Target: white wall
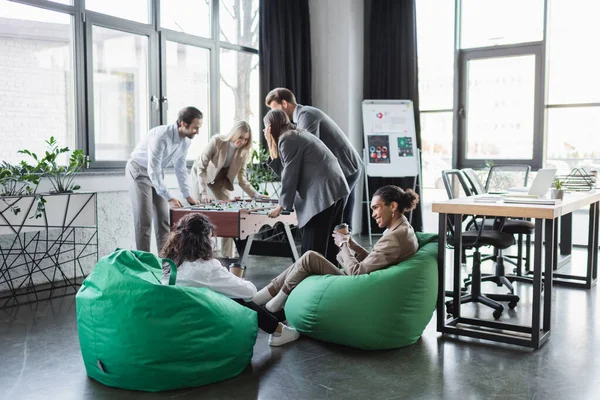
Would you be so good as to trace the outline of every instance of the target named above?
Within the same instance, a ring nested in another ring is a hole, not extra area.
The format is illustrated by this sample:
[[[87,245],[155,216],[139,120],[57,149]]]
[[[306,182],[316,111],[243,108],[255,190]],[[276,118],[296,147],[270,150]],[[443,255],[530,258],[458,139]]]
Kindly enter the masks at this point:
[[[361,155],[363,141],[361,107],[363,96],[364,16],[364,0],[309,0],[310,14],[312,57],[312,76],[313,106],[321,109],[334,119],[338,125],[342,128]],[[353,226],[355,232],[360,232],[361,226],[360,211],[362,195],[363,180],[361,181],[355,206]]]

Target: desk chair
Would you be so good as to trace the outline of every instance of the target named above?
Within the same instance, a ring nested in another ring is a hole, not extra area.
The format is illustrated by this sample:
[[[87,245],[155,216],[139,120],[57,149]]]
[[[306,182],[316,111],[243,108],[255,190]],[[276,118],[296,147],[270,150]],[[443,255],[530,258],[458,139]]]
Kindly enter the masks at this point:
[[[491,259],[496,262],[494,275],[487,276],[483,277],[482,281],[493,281],[499,286],[505,285],[514,294],[512,282],[516,281],[529,283],[533,282],[532,278],[523,276],[522,264],[524,258],[525,260],[527,271],[531,254],[531,237],[535,227],[533,223],[525,220],[509,218],[505,220],[502,231],[510,234],[517,235],[517,257],[513,256],[503,255],[501,250],[495,250],[493,255],[483,257],[482,262]],[[487,192],[480,192],[485,188],[474,170],[470,168],[465,168],[461,170],[465,175],[473,193],[476,194],[482,194]],[[512,165],[508,166],[495,166],[488,176],[489,183],[491,174],[509,171],[518,171],[523,179],[527,179],[530,167],[526,165]],[[504,264],[505,261],[515,265],[515,275],[506,275]],[[525,259],[523,256],[523,236],[526,235],[526,244]],[[492,222],[488,220],[484,229],[493,229]],[[514,182],[514,179],[505,177],[504,182]],[[516,262],[511,259],[516,257]],[[526,180],[522,183],[526,184]]]
[[[514,164],[510,165],[495,165],[491,167],[488,173],[485,185],[485,193],[496,192],[503,192],[512,187],[527,186],[528,178],[531,168],[529,165],[519,164]]]
[[[476,302],[484,304],[494,309],[493,315],[495,319],[500,318],[504,308],[498,301],[507,301],[510,309],[515,308],[520,298],[513,294],[482,294],[481,289],[481,254],[479,250],[482,246],[492,246],[496,249],[503,250],[514,244],[514,236],[501,230],[505,219],[496,219],[492,225],[493,229],[484,229],[486,222],[490,217],[483,216],[479,217],[467,216],[463,219],[471,229],[463,231],[461,226],[454,227],[452,218],[448,219],[447,241],[450,246],[454,246],[456,233],[460,229],[462,233],[462,241],[463,249],[473,250],[473,261],[470,292],[461,296],[460,303]],[[449,198],[457,198],[456,193],[462,191],[468,196],[472,195],[472,191],[468,184],[465,175],[458,169],[442,171],[442,179]],[[452,300],[446,302],[447,312],[452,313],[454,305]]]

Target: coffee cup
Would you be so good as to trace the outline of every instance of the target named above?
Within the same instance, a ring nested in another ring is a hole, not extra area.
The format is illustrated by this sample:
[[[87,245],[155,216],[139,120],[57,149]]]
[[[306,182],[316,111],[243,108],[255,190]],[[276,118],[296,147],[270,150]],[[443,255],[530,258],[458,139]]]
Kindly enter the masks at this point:
[[[349,225],[346,223],[342,223],[340,224],[335,226],[334,231],[345,235],[349,234]]]
[[[244,273],[244,269],[241,264],[237,263],[233,263],[229,265],[229,271],[234,275],[240,278],[242,278]]]

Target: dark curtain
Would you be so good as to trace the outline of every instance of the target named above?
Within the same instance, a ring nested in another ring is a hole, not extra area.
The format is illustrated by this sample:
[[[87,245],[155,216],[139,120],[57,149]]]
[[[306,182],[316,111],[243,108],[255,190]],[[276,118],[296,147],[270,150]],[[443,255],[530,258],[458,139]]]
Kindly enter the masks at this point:
[[[417,72],[416,9],[414,0],[365,0],[365,32],[364,69],[365,73],[364,90],[364,98],[377,100],[382,99],[412,100],[414,104],[416,129],[417,147],[421,149]],[[369,194],[365,193],[365,199],[370,200],[374,191],[383,185],[392,184],[405,188],[413,188],[414,178],[393,178],[369,177]],[[422,209],[418,207],[413,213],[412,224],[415,230],[422,231],[423,227]],[[363,214],[363,232],[367,232],[367,218],[371,216]],[[382,232],[378,227],[373,226],[372,232]],[[416,191],[421,196],[421,188],[417,185]]]
[[[261,124],[262,128],[262,118],[268,110],[264,103],[264,99],[270,90],[277,87],[285,87],[291,90],[295,95],[298,103],[310,105],[312,101],[311,86],[311,53],[309,7],[308,0],[260,0],[260,65]],[[266,147],[265,140],[261,130],[260,134],[261,142]]]

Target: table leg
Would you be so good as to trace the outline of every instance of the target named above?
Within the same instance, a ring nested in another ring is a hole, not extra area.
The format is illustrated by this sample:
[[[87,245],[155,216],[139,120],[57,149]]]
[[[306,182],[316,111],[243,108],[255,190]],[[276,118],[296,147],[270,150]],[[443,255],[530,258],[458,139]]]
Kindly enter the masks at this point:
[[[585,287],[589,289],[594,285],[597,278],[598,248],[598,202],[592,204],[590,204],[589,215],[588,251],[588,255],[586,275]]]
[[[243,267],[247,267],[246,262],[248,257],[250,253],[250,248],[251,250],[253,239],[254,241],[255,234],[251,234],[247,237],[243,254],[239,262]]]
[[[543,230],[544,220],[537,218],[535,221],[535,238],[534,249],[533,272],[533,287],[532,310],[532,326],[531,339],[532,347],[538,348],[540,343],[540,319],[541,297],[542,267],[542,248],[544,240],[548,241],[548,238],[543,238]],[[550,247],[552,247],[552,242],[547,242]]]
[[[560,255],[570,255],[572,252],[572,224],[573,216],[571,212],[560,217]]]
[[[452,309],[454,318],[460,318],[461,298],[461,288],[462,284],[461,277],[462,255],[462,214],[454,214],[454,237],[455,241],[454,246],[454,264],[453,305]]]
[[[557,247],[556,246],[558,233],[556,229],[555,230],[558,219],[546,220],[545,235],[545,256],[544,287],[543,302],[544,300],[543,313],[543,320],[542,327],[543,331],[548,332],[550,331],[551,319],[551,309],[552,289],[553,271],[558,255]]]
[[[295,243],[295,241],[290,228],[289,225],[284,223],[284,228],[286,236],[287,239],[292,253],[292,257],[294,262],[298,260],[300,258],[299,257]]]
[[[445,317],[446,313],[445,306],[445,260],[447,239],[446,235],[447,225],[447,215],[440,213],[439,216],[438,235],[438,288],[437,313],[437,328],[438,332],[441,332],[445,324]]]

